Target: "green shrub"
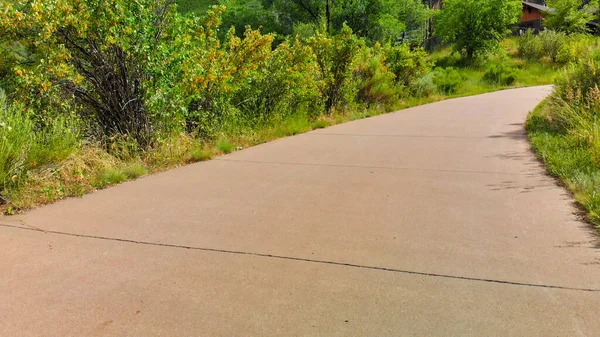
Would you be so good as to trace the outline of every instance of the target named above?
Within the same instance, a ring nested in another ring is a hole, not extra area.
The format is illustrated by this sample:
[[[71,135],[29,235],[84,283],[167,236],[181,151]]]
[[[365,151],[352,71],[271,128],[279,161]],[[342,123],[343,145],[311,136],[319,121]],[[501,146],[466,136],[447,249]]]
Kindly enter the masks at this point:
[[[17,180],[27,167],[27,160],[30,144],[30,136],[33,131],[33,121],[22,111],[21,107],[14,106],[0,107],[0,182],[2,185],[2,189],[7,185]]]
[[[476,56],[499,47],[500,41],[510,34],[510,27],[518,22],[522,14],[522,2],[517,0],[444,0],[442,8],[436,18],[436,35],[446,42],[454,43],[456,50],[462,53],[469,61]]]
[[[356,53],[365,42],[356,37],[348,26],[344,25],[339,35],[330,36],[322,32],[316,34],[307,40],[315,55],[318,68],[319,80],[321,81],[320,88],[321,95],[325,102],[325,112],[330,113],[335,106],[347,104],[356,94],[348,91],[351,90],[352,76],[352,66]]]
[[[272,53],[273,35],[261,35],[260,31],[247,28],[242,38],[238,37],[232,27],[223,39],[219,39],[219,31],[221,24],[221,17],[224,7],[213,7],[202,22],[198,18],[180,23],[183,27],[175,27],[171,34],[176,35],[177,50],[185,54],[177,58],[167,55],[168,59],[173,61],[169,64],[175,69],[181,69],[181,73],[174,78],[173,89],[184,107],[185,121],[188,131],[193,131],[203,136],[214,136],[222,128],[222,124],[237,112],[231,100],[255,79],[260,79],[260,72],[264,70]]]
[[[556,80],[554,93],[564,100],[571,104],[582,105],[588,105],[596,101],[596,92],[600,83],[600,61],[592,59],[567,66],[561,75]]]
[[[427,74],[431,68],[431,64],[428,58],[428,54],[421,48],[417,48],[413,50],[406,44],[397,45],[393,46],[389,44],[384,47],[383,51],[385,55],[385,64],[394,75],[396,76],[395,81],[404,86],[409,86]]]
[[[463,80],[460,74],[456,69],[452,67],[446,68],[437,68],[434,70],[433,81],[437,88],[442,92],[446,94],[454,94],[460,86]]]
[[[309,23],[299,22],[293,25],[293,35],[302,38],[309,38],[313,36],[317,33],[318,29],[318,25],[314,23]]]
[[[599,49],[599,43],[597,38],[584,34],[572,34],[567,37],[565,43],[563,43],[558,52],[556,58],[556,62],[566,64],[564,63],[576,62],[586,59]]]
[[[431,72],[411,84],[409,88],[411,94],[418,98],[422,98],[431,96],[433,94],[437,91],[437,87],[434,81],[435,72]]]
[[[543,54],[551,58],[552,62],[556,62],[558,54],[563,46],[566,42],[566,37],[565,33],[555,31],[551,30],[545,30],[539,34],[539,38],[541,42]]]
[[[232,152],[234,148],[234,145],[226,139],[224,138],[219,138],[216,143],[216,145],[217,149],[226,154],[228,154]]]
[[[354,72],[354,77],[358,84],[358,100],[367,104],[382,103],[387,103],[398,97],[398,89],[394,83],[395,75],[387,69],[384,63],[385,58],[380,47],[377,44],[374,48],[364,47],[360,52],[356,64],[356,68]]]
[[[539,37],[534,34],[533,30],[528,29],[523,35],[518,38],[517,49],[520,56],[526,59],[532,60],[536,60],[541,58],[543,54],[543,48],[542,43]]]
[[[278,45],[276,49],[267,55],[267,59],[263,66],[252,72],[247,80],[240,83],[240,89],[232,96],[232,105],[241,112],[240,118],[247,119],[252,123],[257,122],[266,122],[274,118],[278,118],[288,114],[307,111],[316,116],[323,112],[323,102],[319,97],[319,85],[315,57],[311,48],[304,44],[298,39],[285,41]]]
[[[144,175],[148,173],[148,171],[145,167],[138,163],[135,163],[123,168],[123,173],[127,179],[134,179]]]
[[[206,161],[211,159],[213,155],[211,152],[200,148],[196,148],[198,149],[193,149],[190,153],[190,161],[193,162]]]
[[[513,84],[516,80],[517,76],[517,70],[514,68],[504,63],[497,64],[493,63],[487,66],[484,74],[483,79],[491,83],[502,85],[509,85]]]
[[[116,169],[108,169],[100,175],[99,180],[100,181],[97,181],[95,185],[100,188],[111,185],[120,183],[126,180],[127,178],[124,172],[120,170]]]
[[[145,103],[145,96],[151,91],[153,83],[151,74],[158,70],[152,67],[158,63],[155,51],[169,48],[162,29],[172,23],[176,16],[175,7],[167,0],[114,1],[103,3],[93,0],[70,1],[64,0],[39,2],[31,1],[0,3],[3,19],[2,38],[21,42],[37,54],[34,62],[22,63],[14,68],[18,76],[18,96],[20,101],[29,103],[28,107],[36,108],[36,113],[50,107],[35,107],[36,102],[43,101],[46,105],[68,101],[64,111],[75,111],[90,123],[94,123],[107,139],[118,134],[128,134],[144,147],[152,143],[154,130],[149,112]]]
[[[594,19],[594,13],[597,6],[598,5],[596,1],[567,0],[547,0],[546,3],[548,7],[553,9],[544,13],[544,25],[549,28],[570,34],[575,33],[586,33],[588,23]]]

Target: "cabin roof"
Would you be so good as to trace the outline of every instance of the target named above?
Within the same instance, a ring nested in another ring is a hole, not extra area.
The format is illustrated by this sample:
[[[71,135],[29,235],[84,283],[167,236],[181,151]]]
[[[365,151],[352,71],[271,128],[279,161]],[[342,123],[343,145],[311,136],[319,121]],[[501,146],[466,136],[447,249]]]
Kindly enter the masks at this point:
[[[522,1],[523,5],[540,10],[541,11],[548,11],[549,9],[550,8],[544,5],[530,2],[526,1]]]

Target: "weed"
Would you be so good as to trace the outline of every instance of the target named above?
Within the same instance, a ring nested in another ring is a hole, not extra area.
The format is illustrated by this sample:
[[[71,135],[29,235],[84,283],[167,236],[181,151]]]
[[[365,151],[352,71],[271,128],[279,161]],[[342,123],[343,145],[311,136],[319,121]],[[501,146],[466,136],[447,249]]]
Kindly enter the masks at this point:
[[[100,179],[97,185],[97,187],[104,187],[110,185],[121,183],[127,179],[127,175],[121,170],[117,169],[111,169],[106,171],[101,174]]]
[[[223,153],[228,154],[232,152],[234,148],[234,145],[232,144],[227,140],[223,138],[219,138],[216,143],[215,145],[217,149]]]
[[[328,120],[320,119],[314,122],[312,126],[314,130],[315,129],[319,129],[326,128],[332,125],[332,122]]]
[[[195,162],[204,161],[210,160],[213,156],[213,154],[209,151],[201,149],[193,149],[190,154],[190,158],[191,162]]]
[[[122,173],[125,175],[126,179],[135,179],[148,173],[148,169],[140,164],[141,163],[135,163],[130,165],[123,168]]]

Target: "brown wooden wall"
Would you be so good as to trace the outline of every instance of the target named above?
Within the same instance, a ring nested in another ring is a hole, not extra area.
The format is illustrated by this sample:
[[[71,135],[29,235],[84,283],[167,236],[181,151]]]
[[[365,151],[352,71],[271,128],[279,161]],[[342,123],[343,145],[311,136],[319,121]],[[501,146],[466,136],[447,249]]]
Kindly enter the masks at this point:
[[[527,22],[537,20],[541,20],[542,18],[542,13],[537,9],[526,6],[523,6],[523,14],[520,21],[523,22]]]

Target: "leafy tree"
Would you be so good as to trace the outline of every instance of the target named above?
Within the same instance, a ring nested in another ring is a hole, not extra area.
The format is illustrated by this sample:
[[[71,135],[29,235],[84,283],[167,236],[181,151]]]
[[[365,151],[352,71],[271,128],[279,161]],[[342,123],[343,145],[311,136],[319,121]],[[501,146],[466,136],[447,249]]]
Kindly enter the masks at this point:
[[[186,107],[185,120],[189,131],[196,131],[206,133],[210,133],[224,118],[228,109],[231,98],[253,77],[258,69],[263,69],[272,51],[271,44],[273,40],[273,35],[263,35],[257,30],[253,30],[249,26],[246,30],[242,39],[235,35],[235,28],[231,28],[222,42],[218,37],[217,32],[221,24],[221,17],[224,7],[220,6],[209,10],[203,24],[198,24],[198,18],[192,18],[188,21],[174,26],[174,31],[170,34],[176,37],[172,50],[181,51],[167,58],[169,65],[176,69],[181,69],[181,73],[171,81],[173,89],[182,100],[181,104]],[[169,56],[167,49],[165,56]]]
[[[388,44],[383,48],[383,52],[385,55],[385,64],[395,76],[395,82],[402,86],[407,87],[409,86],[427,74],[431,69],[432,64],[428,59],[428,54],[424,49],[420,48],[411,49],[407,44],[394,45]]]
[[[356,35],[372,39],[376,39],[380,37],[379,26],[379,18],[382,12],[382,3],[378,0],[338,0],[334,8],[333,19],[333,25],[336,29],[341,29],[344,24],[348,25]]]
[[[153,130],[149,112],[145,103],[146,96],[155,90],[149,90],[152,83],[151,75],[160,65],[153,54],[165,42],[163,31],[176,14],[170,0],[121,0],[106,2],[91,0],[72,1],[68,0],[26,0],[14,3],[0,3],[0,10],[3,14],[0,24],[0,35],[3,39],[18,41],[38,55],[35,64],[19,64],[13,70],[21,89],[15,97],[30,104],[48,105],[49,101],[74,101],[66,107],[78,110],[82,116],[98,125],[104,135],[110,137],[120,134],[129,136],[143,146],[151,143]]]
[[[551,29],[567,33],[582,33],[587,31],[587,23],[594,19],[594,10],[598,8],[598,1],[596,0],[589,1],[584,5],[581,0],[548,0],[547,4],[550,9],[544,13],[545,16],[544,25]]]
[[[498,46],[499,42],[510,32],[510,26],[517,23],[522,11],[522,3],[518,0],[446,0],[436,23],[436,34],[448,42],[455,43],[455,47],[466,55],[467,59],[471,59],[477,54]]]
[[[379,18],[379,26],[381,30],[381,35],[379,40],[384,40],[395,39],[403,32],[419,31],[423,28],[426,21],[431,18],[432,11],[419,0],[381,0],[382,4],[382,12]],[[420,34],[418,38],[424,38],[424,34]],[[421,42],[420,39],[414,42]]]
[[[327,113],[332,112],[333,108],[341,103],[344,103],[344,91],[349,85],[350,80],[352,76],[352,64],[357,53],[364,43],[356,37],[348,26],[343,25],[340,34],[333,36],[319,32],[308,40],[308,44],[312,49],[315,56],[318,67],[319,77],[322,83],[320,89],[321,95],[325,100],[325,109]]]
[[[357,36],[366,38],[372,42],[393,40],[399,37],[402,32],[419,29],[423,27],[423,23],[430,17],[430,11],[421,1],[417,0],[339,0],[332,3],[332,26],[337,32],[341,29],[343,24],[348,25],[354,32]]]
[[[222,0],[221,3],[227,10],[223,12],[223,27],[234,27],[239,37],[242,37],[247,25],[254,29],[260,29],[266,32],[275,33],[282,36],[292,34],[292,26],[287,22],[281,21],[278,16],[278,13],[273,6],[272,2],[260,0]]]
[[[233,25],[241,38],[247,24],[254,29],[260,28],[267,33],[276,33],[281,41],[284,37],[302,31],[304,36],[309,31],[316,31],[321,25],[325,26],[328,33],[333,34],[340,31],[345,24],[352,28],[354,34],[372,41],[395,40],[403,31],[420,29],[429,17],[430,10],[418,0],[271,0],[221,0],[220,3],[226,6],[227,10],[223,15],[223,24],[226,28]]]

